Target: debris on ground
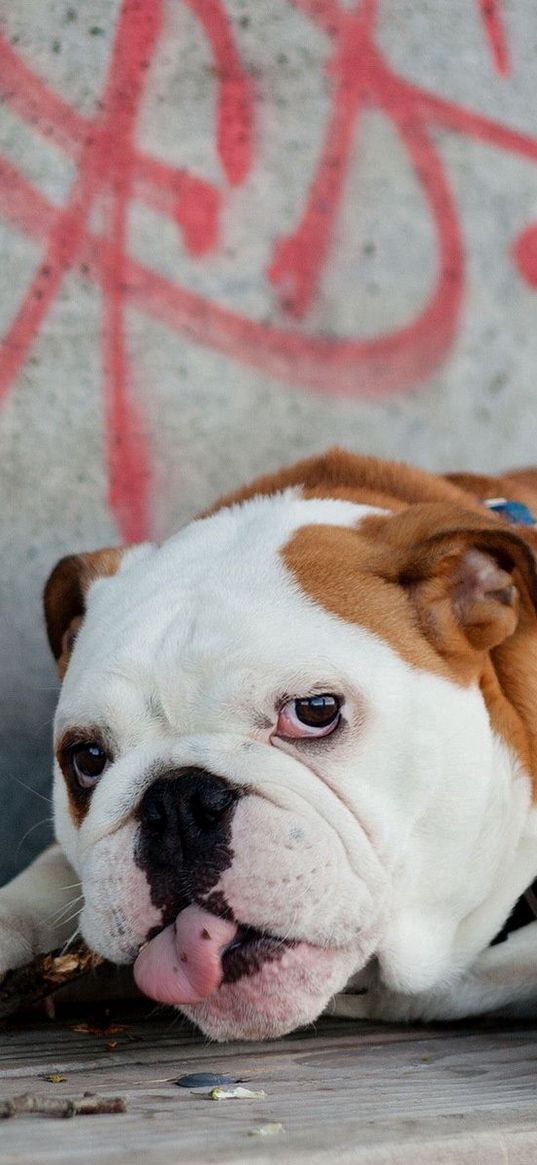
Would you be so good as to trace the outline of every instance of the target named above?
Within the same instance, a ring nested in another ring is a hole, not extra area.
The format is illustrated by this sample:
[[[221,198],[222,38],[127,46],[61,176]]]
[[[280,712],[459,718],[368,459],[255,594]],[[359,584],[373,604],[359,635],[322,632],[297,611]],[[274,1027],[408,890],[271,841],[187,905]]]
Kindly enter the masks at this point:
[[[263,1090],[254,1091],[239,1085],[228,1088],[222,1087],[213,1087],[209,1094],[210,1099],[217,1101],[231,1099],[264,1099],[267,1093]]]
[[[178,1078],[173,1082],[179,1087],[188,1089],[203,1088],[208,1088],[218,1086],[232,1086],[236,1083],[230,1076],[222,1074],[218,1074],[207,1072],[199,1072],[197,1073],[191,1073]]]
[[[0,985],[0,1020],[47,997],[65,985],[87,975],[106,960],[90,950],[81,940],[68,954],[58,951],[38,956],[27,965],[7,973]]]
[[[56,1117],[66,1119],[79,1115],[106,1115],[126,1112],[127,1107],[127,1100],[123,1097],[104,1097],[89,1093],[77,1098],[59,1098],[47,1096],[37,1096],[29,1093],[25,1093],[0,1101],[0,1120],[14,1117],[37,1114],[47,1117]]]
[[[248,1136],[265,1136],[276,1135],[285,1132],[285,1129],[283,1124],[279,1122],[270,1122],[253,1128],[248,1131]]]

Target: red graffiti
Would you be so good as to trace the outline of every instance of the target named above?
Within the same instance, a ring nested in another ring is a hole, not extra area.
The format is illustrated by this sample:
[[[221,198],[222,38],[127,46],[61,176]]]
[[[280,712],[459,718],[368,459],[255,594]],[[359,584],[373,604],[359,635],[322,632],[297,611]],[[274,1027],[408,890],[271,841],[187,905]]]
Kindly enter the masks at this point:
[[[478,0],[479,5],[486,33],[488,37],[495,66],[498,72],[504,76],[509,73],[509,59],[507,43],[501,13],[499,9],[498,0]]]
[[[4,40],[0,40],[0,68],[9,88],[7,99],[19,116],[56,140],[77,161],[77,175],[66,206],[56,215],[47,214],[48,228],[40,237],[47,250],[22,304],[3,341],[3,354],[0,366],[0,396],[6,394],[56,296],[64,274],[80,258],[82,245],[88,241],[87,221],[97,195],[103,200],[105,211],[102,258],[96,277],[101,282],[103,301],[102,334],[109,491],[108,500],[125,540],[145,538],[151,527],[151,469],[142,416],[133,394],[133,377],[126,350],[124,316],[126,282],[128,278],[126,225],[129,206],[135,195],[164,214],[172,214],[182,230],[186,248],[193,254],[202,255],[217,244],[218,191],[208,184],[137,153],[134,140],[136,118],[148,69],[162,27],[162,5],[151,0],[125,0],[120,12],[99,114],[92,122],[79,116],[32,74]],[[226,16],[218,0],[187,0],[210,40],[219,76],[218,125],[218,150],[224,171],[231,184],[245,180],[251,161],[251,98],[249,81],[241,68]],[[32,199],[37,192],[28,187],[22,212],[27,232],[36,235]],[[9,202],[20,177],[3,165],[4,193]]]
[[[513,259],[520,273],[530,287],[537,288],[537,227],[533,225],[524,230],[515,241],[512,250]]]
[[[329,68],[332,102],[324,140],[304,206],[292,235],[276,243],[267,274],[289,323],[275,326],[239,315],[159,275],[130,257],[127,250],[127,214],[135,198],[177,222],[186,249],[200,259],[219,244],[219,213],[227,185],[244,183],[254,164],[254,108],[252,82],[240,58],[233,30],[222,0],[184,0],[200,25],[213,57],[216,91],[216,144],[223,177],[221,188],[152,158],[137,148],[135,138],[138,112],[162,29],[162,0],[122,0],[98,115],[88,119],[69,106],[25,64],[5,40],[0,40],[0,72],[5,99],[21,119],[59,146],[74,162],[77,172],[66,205],[56,208],[6,160],[0,159],[0,213],[43,247],[43,257],[5,337],[0,372],[0,397],[8,392],[56,296],[65,273],[73,267],[102,287],[102,325],[109,501],[124,539],[145,538],[151,529],[151,463],[135,372],[129,364],[124,309],[132,305],[189,337],[291,384],[342,394],[395,392],[416,385],[443,361],[457,332],[464,284],[464,251],[455,200],[431,131],[443,127],[537,161],[537,139],[513,131],[403,79],[393,71],[374,42],[378,0],[362,0],[352,11],[335,0],[294,0],[295,7],[324,31],[332,46]],[[427,302],[414,320],[393,332],[367,340],[327,337],[306,331],[303,322],[314,304],[333,241],[335,224],[351,158],[357,121],[364,109],[377,108],[392,122],[408,155],[434,224],[437,243],[437,277]],[[495,69],[505,76],[509,66],[505,35],[497,0],[477,0]],[[524,254],[535,254],[534,241],[521,235],[514,258],[524,275]],[[105,210],[100,234],[91,232],[88,218],[96,199]]]

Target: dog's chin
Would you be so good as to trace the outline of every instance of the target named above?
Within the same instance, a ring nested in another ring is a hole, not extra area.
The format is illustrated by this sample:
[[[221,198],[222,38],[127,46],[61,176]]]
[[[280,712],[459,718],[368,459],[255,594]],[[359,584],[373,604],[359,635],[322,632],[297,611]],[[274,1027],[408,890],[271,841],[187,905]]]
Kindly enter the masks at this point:
[[[134,978],[142,992],[157,1001],[176,1006],[199,1026],[206,1035],[217,1040],[274,1038],[315,1020],[334,994],[342,989],[364,961],[355,948],[329,948],[289,937],[284,937],[218,916],[193,903],[180,911],[174,920],[147,941],[140,950],[134,966]]]
[[[180,1010],[210,1038],[217,1041],[236,1040],[263,1040],[276,1038],[314,1022],[325,1009],[333,995],[344,988],[360,961],[355,952],[323,949],[302,942],[288,948],[277,961],[266,961],[256,970],[224,983],[210,996],[194,1004],[180,1005]]]

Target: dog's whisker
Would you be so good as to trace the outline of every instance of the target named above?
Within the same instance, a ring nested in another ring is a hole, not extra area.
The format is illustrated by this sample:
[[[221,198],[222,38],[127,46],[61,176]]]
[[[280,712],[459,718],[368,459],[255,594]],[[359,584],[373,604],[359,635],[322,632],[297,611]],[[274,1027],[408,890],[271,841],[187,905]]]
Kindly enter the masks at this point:
[[[62,927],[66,926],[71,922],[80,916],[80,910],[78,909],[72,914],[60,922],[62,923],[57,923],[56,926],[62,926]]]
[[[53,817],[47,817],[35,823],[28,829],[20,840],[15,851],[15,856],[18,856],[21,847],[29,836],[37,829],[46,824],[53,824]]]
[[[50,919],[51,925],[57,925],[72,908],[78,903],[84,900],[84,895],[81,894],[73,898],[54,915]]]
[[[11,775],[10,780],[16,783],[21,787],[47,803],[47,804],[52,805],[52,797],[47,796],[36,789],[26,784],[17,776]]]
[[[67,910],[57,916],[57,917],[49,919],[49,924],[54,928],[64,925],[78,914],[79,914],[82,908],[79,902],[76,906],[72,909],[70,915]],[[72,908],[75,904],[70,904]]]
[[[66,953],[69,947],[75,940],[80,933],[80,929],[77,925],[77,927],[71,936],[67,940],[61,950],[62,955]]]

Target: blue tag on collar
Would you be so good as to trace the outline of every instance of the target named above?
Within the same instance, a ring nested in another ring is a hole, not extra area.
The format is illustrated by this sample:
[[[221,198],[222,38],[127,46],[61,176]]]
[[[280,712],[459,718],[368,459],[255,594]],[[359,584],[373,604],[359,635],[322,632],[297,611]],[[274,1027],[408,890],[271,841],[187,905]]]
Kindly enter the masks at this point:
[[[503,515],[510,523],[530,526],[537,526],[537,520],[529,508],[523,503],[502,498],[490,498],[484,500],[484,505],[493,512]]]

